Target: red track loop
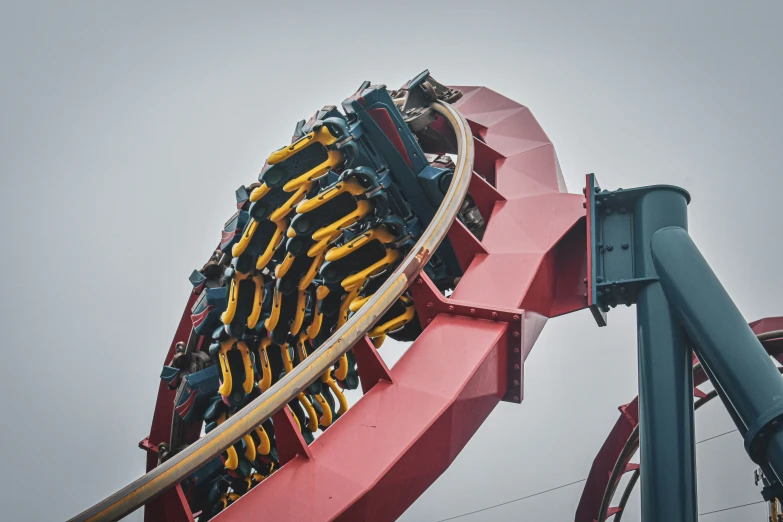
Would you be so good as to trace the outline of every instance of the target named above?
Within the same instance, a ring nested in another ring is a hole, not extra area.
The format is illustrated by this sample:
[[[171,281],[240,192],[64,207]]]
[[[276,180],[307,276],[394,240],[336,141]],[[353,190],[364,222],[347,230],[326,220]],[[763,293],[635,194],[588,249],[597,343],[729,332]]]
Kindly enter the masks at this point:
[[[309,447],[309,458],[296,457],[213,519],[219,521],[282,520],[361,520],[388,521],[397,519],[446,469],[500,400],[522,400],[522,366],[547,318],[585,308],[585,241],[583,196],[567,194],[553,146],[528,109],[484,87],[458,87],[465,95],[455,106],[467,118],[475,135],[475,170],[469,190],[488,226],[481,242],[456,221],[449,235],[465,273],[450,299],[443,298],[422,279],[415,300],[425,330],[391,370],[384,367],[370,343],[363,343],[356,355],[366,395]],[[168,505],[187,509],[175,490],[157,501],[160,517]],[[171,397],[162,397],[157,408],[171,404]],[[428,152],[455,152],[431,147]],[[147,521],[154,519],[149,505]],[[179,520],[190,520],[187,512]],[[152,433],[159,433],[154,423]]]

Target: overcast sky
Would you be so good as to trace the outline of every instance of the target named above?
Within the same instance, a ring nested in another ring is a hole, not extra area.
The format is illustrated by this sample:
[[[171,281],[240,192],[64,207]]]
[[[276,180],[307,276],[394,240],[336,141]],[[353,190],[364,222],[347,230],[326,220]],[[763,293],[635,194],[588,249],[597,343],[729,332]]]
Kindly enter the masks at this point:
[[[690,232],[748,320],[783,314],[780,236],[783,150],[781,2],[649,2],[645,8],[626,9],[618,2],[452,2],[296,2],[287,9],[254,3],[126,2],[3,2],[0,17],[0,217],[4,251],[1,257],[3,355],[0,501],[6,521],[65,520],[144,472],[144,454],[136,444],[148,434],[161,365],[189,291],[188,274],[206,260],[234,206],[234,188],[253,181],[267,154],[289,140],[295,123],[325,104],[339,103],[366,79],[396,87],[427,67],[441,83],[486,86],[530,107],[554,143],[570,192],[581,192],[585,172],[595,172],[605,189],[671,182],[691,191]],[[597,329],[588,311],[550,321],[527,362],[524,404],[500,404],[450,468],[402,517],[405,522],[434,522],[586,477],[592,460],[618,415],[616,408],[636,396],[635,315],[631,308],[611,312],[609,328]],[[698,445],[700,512],[761,500],[737,433]],[[572,521],[581,484],[458,520]],[[716,401],[697,413],[697,440],[724,432],[734,426]],[[707,522],[764,521],[763,505],[703,517]],[[638,521],[638,491],[622,521]],[[392,358],[400,351],[390,346],[384,354]]]

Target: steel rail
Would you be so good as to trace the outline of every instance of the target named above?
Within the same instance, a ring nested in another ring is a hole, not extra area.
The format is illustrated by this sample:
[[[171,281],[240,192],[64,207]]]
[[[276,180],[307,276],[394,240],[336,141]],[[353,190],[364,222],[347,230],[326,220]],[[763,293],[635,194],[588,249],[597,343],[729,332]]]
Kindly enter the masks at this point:
[[[474,149],[472,134],[465,118],[454,108],[444,103],[435,102],[432,107],[454,130],[457,141],[457,155],[454,175],[448,190],[436,214],[409,254],[365,305],[321,346],[268,390],[215,429],[143,476],[73,518],[68,522],[114,522],[134,511],[206,464],[286,405],[318,378],[371,329],[384,313],[393,305],[428,262],[431,256],[445,238],[466,196],[473,169]]]

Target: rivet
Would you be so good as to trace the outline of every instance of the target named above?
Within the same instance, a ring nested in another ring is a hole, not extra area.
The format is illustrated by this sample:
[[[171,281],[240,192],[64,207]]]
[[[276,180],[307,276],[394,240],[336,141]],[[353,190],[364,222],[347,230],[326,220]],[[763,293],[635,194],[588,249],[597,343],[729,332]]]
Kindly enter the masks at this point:
[[[498,315],[497,312],[492,312],[491,314],[491,318],[493,319],[497,319]]]
[[[613,245],[611,244],[607,244],[606,246],[606,250],[608,251],[612,251],[613,249]]]
[[[629,244],[627,243],[622,243],[621,245],[622,249],[626,250],[627,249],[629,248]]]
[[[513,384],[515,387],[519,387],[520,386],[520,382],[517,380],[515,380],[514,379]]]
[[[621,207],[620,209],[620,213],[624,214],[624,213],[628,212],[627,211],[625,207]]]
[[[515,320],[515,321],[520,319],[519,315],[513,315],[512,319]]]
[[[519,370],[521,368],[519,364],[514,364],[513,367],[515,370]]]
[[[519,338],[520,336],[520,332],[516,331],[514,331],[512,335],[513,335],[514,338]]]
[[[432,318],[428,318],[427,320],[427,324],[430,324],[432,322]]]
[[[606,208],[605,211],[605,215],[611,215],[612,212],[610,208]]]
[[[449,305],[448,309],[451,313],[452,312],[454,311],[454,307],[453,305]]]
[[[476,312],[475,308],[471,308],[470,310],[470,314],[475,314]]]
[[[423,282],[424,281],[420,278],[419,277],[416,281],[417,286],[418,285],[421,285]]]
[[[596,281],[599,283],[603,282],[603,278],[599,276],[599,277],[596,278]]]
[[[520,402],[520,400],[519,396],[513,396],[512,399],[515,402]]]
[[[428,302],[426,305],[426,307],[431,309],[434,306],[432,302]]]
[[[514,349],[514,353],[520,353],[520,348],[516,347]]]
[[[595,193],[600,193],[600,187],[595,187],[594,189]]]

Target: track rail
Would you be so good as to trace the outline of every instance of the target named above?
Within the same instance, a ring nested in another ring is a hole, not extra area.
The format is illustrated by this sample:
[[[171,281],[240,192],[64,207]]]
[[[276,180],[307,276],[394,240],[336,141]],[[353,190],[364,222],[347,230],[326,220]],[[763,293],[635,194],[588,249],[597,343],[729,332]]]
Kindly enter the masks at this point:
[[[457,142],[457,158],[453,179],[441,205],[433,219],[408,256],[366,304],[321,346],[267,391],[214,430],[140,478],[73,518],[68,522],[110,522],[118,520],[142,506],[206,464],[291,401],[311,383],[317,379],[359,340],[363,338],[376,322],[396,301],[428,262],[431,256],[445,238],[467,193],[472,174],[474,159],[474,143],[468,122],[455,108],[437,101],[433,107],[454,130]]]

